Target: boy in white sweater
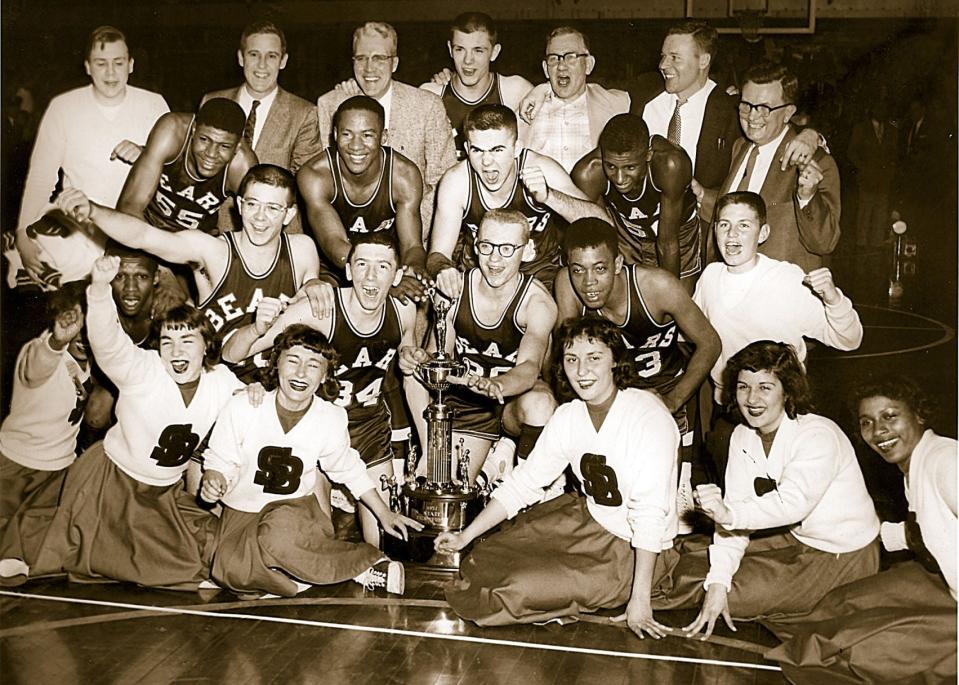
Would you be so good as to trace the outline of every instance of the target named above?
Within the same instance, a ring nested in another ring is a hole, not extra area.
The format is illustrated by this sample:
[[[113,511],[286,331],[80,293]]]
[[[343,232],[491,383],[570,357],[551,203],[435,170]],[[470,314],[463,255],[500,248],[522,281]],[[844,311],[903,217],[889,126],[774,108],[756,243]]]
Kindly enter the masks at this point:
[[[169,109],[162,95],[127,85],[134,66],[125,35],[115,27],[101,26],[90,33],[83,64],[92,84],[60,94],[52,99],[40,123],[25,184],[17,230],[16,241],[24,266],[38,281],[65,282],[82,278],[89,274],[94,261],[104,250],[105,236],[99,231],[62,233],[50,236],[39,234],[29,228],[50,208],[49,199],[57,183],[59,169],[64,172],[64,186],[83,188],[94,201],[112,208],[116,205],[131,165],[138,158],[154,124]]]
[[[861,322],[852,302],[834,284],[831,272],[825,266],[806,274],[795,264],[771,259],[758,253],[758,246],[765,241],[773,229],[766,222],[766,205],[760,194],[742,191],[726,194],[717,201],[715,231],[718,248],[723,260],[708,265],[698,282],[693,298],[722,339],[722,351],[711,372],[715,401],[719,403],[722,393],[722,373],[728,359],[751,342],[762,340],[781,341],[793,346],[801,363],[806,357],[805,336],[817,339],[829,346],[842,350],[855,350],[861,344],[863,333]]]

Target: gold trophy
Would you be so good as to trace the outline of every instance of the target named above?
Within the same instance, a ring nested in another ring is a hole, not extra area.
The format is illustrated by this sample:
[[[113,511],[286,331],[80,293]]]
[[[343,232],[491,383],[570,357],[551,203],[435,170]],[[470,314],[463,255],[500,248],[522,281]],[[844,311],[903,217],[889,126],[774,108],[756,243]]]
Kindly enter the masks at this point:
[[[482,507],[481,490],[471,483],[468,474],[469,450],[463,448],[463,439],[454,447],[452,443],[452,427],[455,410],[444,402],[443,394],[449,388],[452,378],[463,375],[466,367],[445,353],[447,330],[446,316],[451,303],[431,284],[427,291],[434,309],[437,350],[432,359],[419,365],[414,376],[431,391],[431,400],[424,412],[427,427],[426,446],[426,476],[416,477],[417,449],[411,444],[406,461],[406,481],[401,488],[394,477],[381,476],[381,487],[390,493],[390,503],[394,509],[424,524],[423,531],[409,530],[409,541],[383,535],[384,551],[393,559],[423,564],[434,569],[454,571],[459,568],[462,552],[442,553],[434,551],[433,540],[441,532],[457,532],[465,528]]]

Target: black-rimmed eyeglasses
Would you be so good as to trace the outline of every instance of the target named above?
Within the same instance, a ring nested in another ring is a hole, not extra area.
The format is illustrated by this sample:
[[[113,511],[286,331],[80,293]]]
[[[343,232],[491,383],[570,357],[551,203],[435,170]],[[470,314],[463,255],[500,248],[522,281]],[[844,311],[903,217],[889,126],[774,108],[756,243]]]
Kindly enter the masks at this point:
[[[588,57],[590,53],[586,52],[582,53],[574,52],[568,52],[563,54],[553,53],[548,53],[546,56],[546,63],[550,66],[555,66],[562,62],[565,64],[571,63],[581,58]]]
[[[754,109],[760,118],[765,119],[769,117],[772,112],[792,105],[792,103],[787,103],[779,106],[771,107],[765,104],[754,104],[744,100],[741,100],[738,105],[738,110],[741,116],[749,117],[751,113]]]
[[[475,243],[477,251],[480,255],[487,256],[493,255],[494,248],[504,258],[509,258],[513,256],[518,249],[525,246],[506,243],[499,244],[486,241],[478,241]]]

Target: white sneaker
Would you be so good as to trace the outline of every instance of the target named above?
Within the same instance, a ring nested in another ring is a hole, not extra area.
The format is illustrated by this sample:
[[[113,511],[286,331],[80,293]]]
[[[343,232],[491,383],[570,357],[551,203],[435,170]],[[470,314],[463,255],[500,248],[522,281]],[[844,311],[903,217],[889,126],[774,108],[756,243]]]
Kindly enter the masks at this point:
[[[677,534],[682,535],[688,534],[693,531],[692,527],[688,522],[689,516],[695,507],[693,499],[693,491],[691,481],[691,470],[692,464],[689,462],[682,462],[676,501],[678,525]]]
[[[400,562],[383,559],[353,579],[367,590],[373,590],[380,587],[385,588],[388,593],[397,594],[403,594],[405,589],[405,567]]]
[[[6,558],[1,560],[0,561],[0,577],[8,578],[20,575],[29,575],[29,567],[22,560],[14,558]]]

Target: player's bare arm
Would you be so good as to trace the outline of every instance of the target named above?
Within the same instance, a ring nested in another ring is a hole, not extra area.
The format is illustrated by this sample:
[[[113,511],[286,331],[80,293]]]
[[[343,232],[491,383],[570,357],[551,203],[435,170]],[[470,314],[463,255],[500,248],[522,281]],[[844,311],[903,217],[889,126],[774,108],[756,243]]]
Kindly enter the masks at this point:
[[[423,185],[421,175],[416,165],[398,153],[394,153],[393,180],[393,199],[396,212],[396,228],[399,244],[401,265],[404,269],[404,274],[400,284],[391,290],[391,294],[405,302],[409,298],[419,302],[426,296],[422,280],[426,273],[426,252],[423,241],[423,233],[420,206],[422,199]]]
[[[237,145],[236,152],[228,167],[227,172],[226,186],[228,191],[234,195],[237,193],[243,178],[251,167],[259,163],[259,161],[254,151],[251,149],[246,141],[242,140]]]
[[[646,302],[651,305],[651,314],[661,323],[670,317],[674,320],[687,341],[696,347],[687,365],[686,369],[672,390],[663,398],[668,409],[672,412],[683,406],[705,380],[719,356],[721,349],[720,338],[701,310],[691,298],[678,278],[662,269],[650,268],[639,270],[640,288],[644,293],[651,293]]]
[[[57,200],[58,207],[81,223],[92,221],[108,236],[129,247],[146,251],[167,262],[182,264],[197,263],[206,271],[213,282],[217,282],[223,274],[228,258],[228,247],[224,239],[209,235],[201,231],[187,230],[174,233],[156,228],[133,216],[93,203],[80,190],[70,189],[60,194]]]
[[[540,375],[549,344],[551,334],[557,318],[557,307],[551,296],[538,281],[533,281],[524,300],[520,305],[517,315],[517,323],[524,328],[524,334],[518,348],[515,366],[508,371],[492,379],[499,387],[499,391],[504,398],[517,396],[531,389]]]
[[[427,270],[430,276],[435,279],[441,292],[452,299],[458,298],[462,285],[462,274],[451,260],[460,233],[465,206],[469,191],[468,161],[461,161],[446,172],[440,182],[436,196],[436,210],[434,214],[427,259]]]
[[[520,103],[523,99],[533,88],[533,84],[523,77],[519,75],[506,75],[500,74],[499,79],[500,89],[504,104],[512,110],[518,113]]]
[[[568,320],[580,316],[583,306],[571,283],[569,272],[569,267],[565,267],[558,271],[554,281],[554,297],[557,308],[557,314],[555,328],[557,328]]]
[[[527,155],[525,164],[520,173],[520,178],[536,202],[547,205],[569,222],[586,217],[594,217],[608,222],[608,216],[603,208],[591,200],[575,185],[570,177],[559,163],[549,157],[530,151]]]
[[[183,145],[189,130],[191,115],[169,112],[159,118],[150,133],[146,144],[138,159],[132,166],[118,200],[116,209],[121,212],[142,219],[146,208],[155,195],[164,165],[176,158]]]
[[[339,269],[344,269],[351,247],[346,231],[338,214],[332,204],[335,188],[332,174],[325,153],[313,158],[310,162],[300,169],[296,176],[298,189],[306,205],[309,223],[318,244],[326,257]]]
[[[237,362],[273,347],[275,340],[288,326],[295,324],[305,324],[319,331],[329,338],[331,334],[332,318],[318,319],[314,317],[308,300],[300,300],[284,306],[277,298],[263,298],[277,303],[276,312],[264,333],[262,322],[271,320],[267,312],[261,313],[261,307],[258,305],[257,316],[258,320],[239,329],[225,341],[222,353],[224,360],[231,362]]]
[[[570,175],[575,186],[589,199],[594,202],[599,203],[607,186],[607,179],[603,169],[602,157],[599,148],[595,148],[582,157],[575,165]]]
[[[680,272],[679,230],[682,220],[683,199],[692,179],[692,166],[688,156],[681,148],[672,145],[660,136],[653,136],[650,142],[650,160],[651,180],[655,186],[661,189],[660,214],[656,245],[657,257],[660,267],[678,276]]]

